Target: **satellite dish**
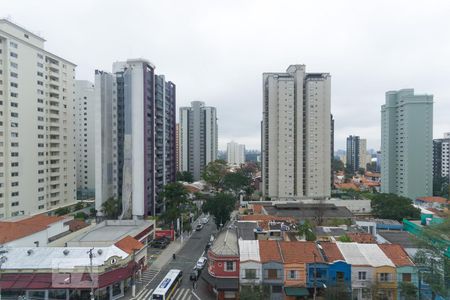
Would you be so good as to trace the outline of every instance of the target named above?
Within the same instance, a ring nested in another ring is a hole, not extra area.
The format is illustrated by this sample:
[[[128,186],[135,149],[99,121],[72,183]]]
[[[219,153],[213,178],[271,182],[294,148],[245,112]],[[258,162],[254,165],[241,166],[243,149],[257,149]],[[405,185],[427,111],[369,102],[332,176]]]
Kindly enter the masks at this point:
[[[63,253],[66,257],[68,255],[70,251],[67,249],[66,248],[63,252]]]

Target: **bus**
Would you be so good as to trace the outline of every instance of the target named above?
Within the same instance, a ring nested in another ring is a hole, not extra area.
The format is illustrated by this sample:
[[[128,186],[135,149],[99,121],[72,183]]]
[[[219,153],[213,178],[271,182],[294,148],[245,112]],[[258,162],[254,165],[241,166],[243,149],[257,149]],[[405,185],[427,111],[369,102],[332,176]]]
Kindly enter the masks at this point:
[[[155,290],[152,295],[151,300],[170,300],[173,295],[180,284],[182,280],[183,271],[176,269],[171,269],[160,283]]]

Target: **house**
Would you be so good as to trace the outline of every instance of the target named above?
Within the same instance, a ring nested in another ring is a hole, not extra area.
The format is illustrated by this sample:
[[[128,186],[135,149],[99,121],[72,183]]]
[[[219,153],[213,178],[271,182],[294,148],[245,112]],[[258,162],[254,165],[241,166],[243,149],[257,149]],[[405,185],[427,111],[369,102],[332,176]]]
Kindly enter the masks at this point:
[[[279,300],[284,299],[283,287],[284,281],[284,271],[283,260],[280,251],[279,242],[274,240],[259,240],[259,250],[262,267],[263,280],[262,281],[265,296],[268,295],[268,299],[275,300]]]
[[[400,245],[394,244],[381,244],[379,246],[389,259],[395,264],[397,277],[396,280],[399,286],[403,282],[408,282],[412,284],[417,288],[419,288],[419,279],[418,272],[417,268],[410,258],[406,252]],[[400,288],[398,291],[397,297],[402,300],[405,299],[401,294]]]
[[[450,204],[449,200],[445,198],[436,196],[431,196],[433,197],[422,197],[418,198],[415,200],[415,204],[421,207],[426,208],[437,208],[441,209],[445,207],[446,205]]]
[[[324,281],[326,281],[328,266],[325,262],[315,243],[313,242],[295,241],[297,242],[281,242],[279,243],[284,264],[284,283],[285,299],[294,300],[301,296],[310,296],[309,288],[317,287],[317,289],[324,288]],[[312,279],[314,276],[315,280]]]
[[[333,296],[338,299],[349,299],[352,291],[351,286],[351,265],[346,262],[344,258],[339,249],[335,243],[323,242],[319,244],[322,255],[324,259],[328,264],[328,276],[326,284],[327,286],[327,290],[330,296]]]
[[[220,232],[209,250],[207,254],[208,258],[208,263],[207,272],[202,272],[202,278],[208,283],[208,289],[214,293],[219,300],[228,299],[238,299],[239,293],[240,256],[237,236],[235,228],[231,226],[226,230]]]
[[[262,282],[262,268],[260,255],[259,240],[239,240],[240,269],[239,281],[241,289],[247,287],[252,289],[259,288]]]

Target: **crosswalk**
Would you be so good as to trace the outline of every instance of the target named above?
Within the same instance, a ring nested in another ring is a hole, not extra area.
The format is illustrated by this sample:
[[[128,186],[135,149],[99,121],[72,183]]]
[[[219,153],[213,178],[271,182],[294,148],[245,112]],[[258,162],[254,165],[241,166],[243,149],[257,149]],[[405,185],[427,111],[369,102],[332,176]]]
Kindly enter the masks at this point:
[[[194,299],[191,293],[191,289],[189,288],[178,288],[175,293],[172,297],[171,300],[192,300]],[[150,300],[150,297],[153,291],[153,289],[149,289],[147,290],[136,298],[138,300]]]
[[[146,284],[150,282],[159,272],[159,270],[153,269],[148,269],[142,274],[141,278],[139,278],[138,277],[137,282],[145,285]]]

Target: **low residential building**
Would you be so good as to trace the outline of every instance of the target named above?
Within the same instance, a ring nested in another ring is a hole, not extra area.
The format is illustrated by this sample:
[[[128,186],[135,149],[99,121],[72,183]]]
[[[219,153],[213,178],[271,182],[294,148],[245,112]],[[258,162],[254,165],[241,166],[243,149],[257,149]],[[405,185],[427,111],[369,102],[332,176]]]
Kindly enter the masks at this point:
[[[2,296],[10,299],[23,297],[23,299],[89,299],[93,287],[95,299],[117,299],[123,297],[126,291],[131,288],[133,274],[145,268],[146,260],[146,249],[143,244],[135,240],[131,243],[129,239],[107,247],[9,247],[4,255],[7,259],[2,265]],[[135,253],[128,248],[132,245]],[[90,258],[90,251],[92,251],[92,262]]]
[[[348,299],[352,292],[351,285],[351,265],[345,261],[345,260],[339,249],[335,243],[323,242],[325,243],[320,243],[320,248],[322,255],[324,259],[328,264],[328,275],[326,283],[328,292],[330,296],[334,296],[337,299]]]
[[[380,230],[388,230],[393,231],[391,230],[399,231],[403,230],[403,224],[395,220],[385,219],[362,219],[360,220],[356,220],[355,223],[357,225],[361,228],[368,233],[372,234],[373,236],[377,236],[377,232]]]
[[[346,262],[352,265],[352,290],[353,299],[373,299],[373,293],[382,294],[385,299],[393,300],[397,299],[397,287],[395,277],[395,266],[392,262],[376,244],[339,243],[337,245]]]
[[[0,244],[4,246],[19,247],[43,247],[55,240],[71,233],[68,222],[74,219],[73,217],[63,216],[49,216],[45,214],[41,214],[30,217],[24,217],[12,220],[0,222]]]
[[[449,200],[443,197],[440,197],[435,196],[431,197],[422,197],[418,198],[415,200],[415,204],[421,207],[426,208],[436,208],[441,209],[447,206],[450,202]]]
[[[382,250],[396,266],[396,280],[399,286],[403,282],[407,282],[413,284],[417,288],[419,288],[419,279],[417,267],[415,265],[404,249],[400,245],[392,244],[382,244],[378,246],[382,249]],[[401,292],[399,289],[397,295],[398,299],[405,299],[401,296]]]
[[[262,282],[262,270],[260,254],[259,249],[259,240],[239,240],[240,267],[240,271],[239,282],[241,288],[250,288],[252,289],[259,288]]]
[[[284,299],[283,284],[284,286],[284,270],[283,259],[281,255],[279,245],[277,241],[269,240],[259,240],[260,251],[260,255],[262,267],[263,280],[262,281],[264,293],[266,295],[268,295],[268,299],[275,300],[279,300]]]
[[[238,299],[239,295],[239,282],[240,262],[239,247],[236,232],[234,228],[230,228],[219,233],[213,244],[207,253],[208,259],[208,264],[207,271],[202,272],[202,278],[207,282],[209,290],[216,294],[217,300],[230,299]]]

